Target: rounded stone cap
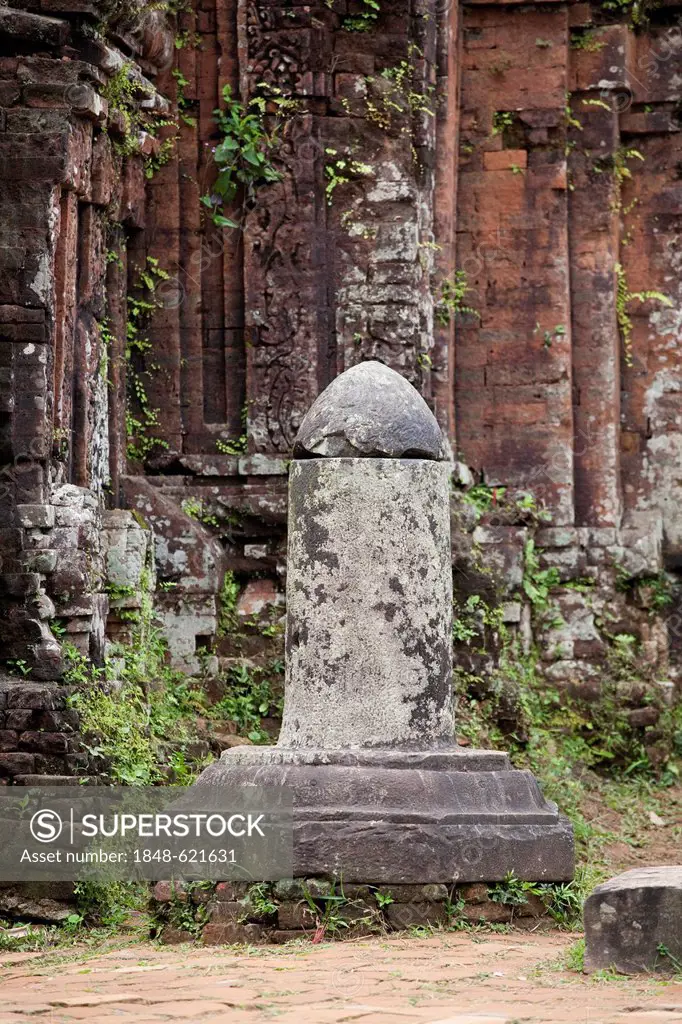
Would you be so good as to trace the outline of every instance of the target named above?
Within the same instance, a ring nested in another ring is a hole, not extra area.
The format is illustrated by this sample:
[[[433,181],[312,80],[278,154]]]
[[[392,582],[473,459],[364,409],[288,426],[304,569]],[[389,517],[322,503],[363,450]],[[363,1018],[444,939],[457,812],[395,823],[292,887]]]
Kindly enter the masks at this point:
[[[294,442],[294,458],[330,457],[416,458],[444,461],[448,458],[446,445],[438,423],[419,392],[401,375],[378,361],[367,361],[351,367],[335,379],[318,397],[305,416]]]

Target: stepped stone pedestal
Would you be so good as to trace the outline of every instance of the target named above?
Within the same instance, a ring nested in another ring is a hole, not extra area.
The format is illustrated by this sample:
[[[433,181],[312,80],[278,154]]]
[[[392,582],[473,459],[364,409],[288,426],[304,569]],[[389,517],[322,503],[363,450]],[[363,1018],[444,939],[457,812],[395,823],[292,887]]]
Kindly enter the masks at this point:
[[[336,379],[315,402],[300,427],[290,472],[285,707],[280,739],[275,747],[233,747],[203,773],[197,785],[288,786],[294,801],[294,875],[334,875],[349,883],[406,884],[500,880],[510,871],[527,880],[567,880],[573,875],[573,838],[570,824],[543,795],[531,772],[514,769],[503,752],[463,749],[455,743],[452,701],[452,583],[449,498],[450,470],[439,426],[418,392],[397,373],[376,362],[356,365]]]

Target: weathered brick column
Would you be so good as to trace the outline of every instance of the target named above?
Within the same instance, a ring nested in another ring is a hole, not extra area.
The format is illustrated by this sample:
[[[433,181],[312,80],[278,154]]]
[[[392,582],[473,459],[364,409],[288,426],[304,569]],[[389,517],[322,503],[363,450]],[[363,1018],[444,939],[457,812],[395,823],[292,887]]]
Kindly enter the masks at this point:
[[[247,784],[289,787],[294,797],[294,863],[296,876],[335,875],[347,882],[428,883],[501,879],[511,870],[524,878],[558,880],[573,876],[573,844],[570,824],[544,799],[531,772],[514,770],[503,752],[461,750],[453,739],[451,669],[451,586],[448,471],[440,428],[422,398],[401,376],[372,361],[345,372],[317,399],[301,425],[294,447],[295,458],[291,472],[287,612],[287,667],[284,726],[277,747],[232,749],[203,773],[198,785]]]

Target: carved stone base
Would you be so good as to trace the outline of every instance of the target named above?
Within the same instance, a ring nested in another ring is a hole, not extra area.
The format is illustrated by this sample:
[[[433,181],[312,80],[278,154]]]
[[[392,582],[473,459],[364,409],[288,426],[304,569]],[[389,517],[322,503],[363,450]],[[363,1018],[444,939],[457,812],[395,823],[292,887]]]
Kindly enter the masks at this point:
[[[333,875],[349,883],[392,884],[447,883],[501,880],[512,870],[518,878],[537,881],[565,881],[573,877],[574,848],[571,824],[543,795],[532,773],[512,767],[505,753],[448,748],[424,751],[349,749],[324,751],[243,747],[228,751],[204,772],[196,785],[286,787],[292,793],[294,806],[294,876]]]

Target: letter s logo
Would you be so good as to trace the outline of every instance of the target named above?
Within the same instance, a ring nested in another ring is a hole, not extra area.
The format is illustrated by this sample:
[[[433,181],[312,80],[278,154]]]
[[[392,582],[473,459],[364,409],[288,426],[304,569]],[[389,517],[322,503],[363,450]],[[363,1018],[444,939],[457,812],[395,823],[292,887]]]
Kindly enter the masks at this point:
[[[35,813],[31,819],[30,824],[30,831],[33,836],[38,842],[47,843],[55,841],[61,834],[63,827],[63,823],[59,814],[55,811],[49,809],[45,809]]]

